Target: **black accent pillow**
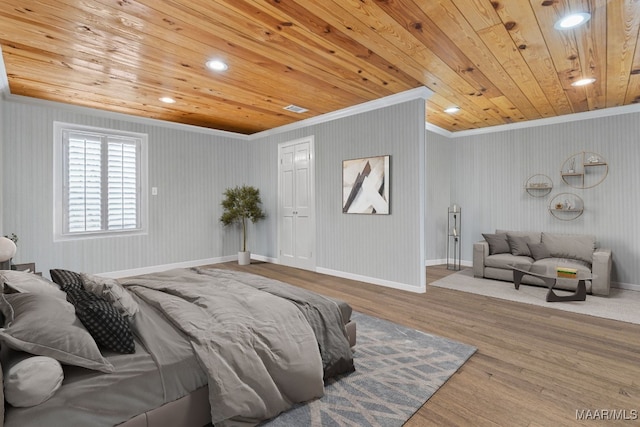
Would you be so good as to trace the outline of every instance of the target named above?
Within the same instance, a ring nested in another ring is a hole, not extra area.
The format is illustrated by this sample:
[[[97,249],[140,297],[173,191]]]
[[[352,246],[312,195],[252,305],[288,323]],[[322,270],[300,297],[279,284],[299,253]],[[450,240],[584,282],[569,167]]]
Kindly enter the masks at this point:
[[[548,249],[544,243],[527,243],[530,250],[531,255],[536,261],[542,259],[551,257],[551,254]]]
[[[531,256],[531,253],[529,249],[528,244],[532,241],[526,236],[516,236],[507,234],[507,237],[509,245],[510,246],[512,255],[517,256]]]
[[[76,314],[79,319],[98,345],[106,349],[121,353],[131,354],[135,352],[135,346],[129,322],[122,316],[118,310],[114,307],[104,298],[87,291],[83,287],[77,288],[72,284],[67,286],[61,285],[66,293],[68,301],[72,303],[75,308]]]
[[[72,288],[74,289],[83,288],[83,281],[80,273],[62,269],[51,269],[50,274],[52,281],[60,286],[64,291],[66,287],[67,288]]]
[[[502,253],[509,253],[511,250],[508,242],[506,233],[502,233],[498,234],[482,234],[484,238],[487,242],[489,246],[489,254],[492,255]]]

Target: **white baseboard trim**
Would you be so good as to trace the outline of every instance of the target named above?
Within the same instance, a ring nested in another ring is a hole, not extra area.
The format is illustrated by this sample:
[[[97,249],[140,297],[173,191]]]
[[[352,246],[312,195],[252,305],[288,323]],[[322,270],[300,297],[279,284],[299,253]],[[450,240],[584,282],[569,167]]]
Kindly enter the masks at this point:
[[[269,257],[260,255],[252,254],[251,255],[251,259],[254,260],[265,262],[267,263],[278,264],[278,259],[276,258]]]
[[[445,259],[438,259],[434,260],[426,260],[425,262],[425,266],[427,267],[447,264],[447,260]],[[472,261],[469,261],[461,260],[460,265],[464,267],[471,267],[473,266]]]
[[[211,264],[215,264],[233,261],[238,259],[237,255],[231,255],[222,257],[205,259],[175,263],[151,266],[139,268],[101,273],[99,275],[104,277],[119,278],[140,275],[164,271],[176,268],[188,268]]]
[[[100,276],[112,278],[120,278],[165,271],[170,269],[179,268],[189,268],[205,265],[223,263],[238,260],[237,254],[228,256],[152,266],[111,272],[99,273]],[[417,287],[402,283],[381,279],[340,271],[319,267],[314,271],[324,274],[373,284],[416,293],[426,293],[426,286]],[[640,284],[634,284],[618,282],[612,282],[610,287],[620,289],[640,292]],[[269,263],[278,264],[278,259],[261,255],[252,254],[250,259]],[[426,267],[446,264],[447,259],[440,259],[436,260],[425,260]],[[461,266],[472,267],[472,262],[468,261],[461,261]]]
[[[611,282],[611,287],[626,290],[630,290],[640,292],[640,285],[638,284],[633,284],[617,282]]]
[[[316,267],[316,272],[320,273],[352,280],[364,282],[382,286],[407,291],[417,293],[426,293],[426,285],[418,287],[402,283],[366,276],[335,270],[320,267]]]

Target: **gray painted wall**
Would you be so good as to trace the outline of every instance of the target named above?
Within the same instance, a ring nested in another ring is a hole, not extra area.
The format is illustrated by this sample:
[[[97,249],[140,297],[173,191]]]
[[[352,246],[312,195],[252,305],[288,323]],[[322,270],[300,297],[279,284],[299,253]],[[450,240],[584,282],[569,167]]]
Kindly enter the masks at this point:
[[[4,106],[5,102],[2,95],[0,94],[0,167],[3,167],[2,159],[4,158],[4,132],[1,131],[4,127]],[[5,236],[3,225],[3,203],[4,175],[0,169],[0,236]]]
[[[463,208],[462,261],[471,264],[473,242],[481,239],[481,233],[499,228],[595,234],[601,246],[613,249],[615,282],[639,284],[640,225],[629,216],[640,207],[635,185],[640,182],[638,173],[640,114],[636,113],[478,135],[451,138],[425,131],[417,117],[424,112],[424,104],[418,100],[347,118],[272,135],[251,141],[199,131],[111,118],[89,110],[76,110],[0,100],[0,149],[2,173],[0,179],[0,228],[2,234],[17,233],[20,239],[16,262],[36,261],[41,271],[58,266],[90,272],[116,271],[235,255],[240,243],[238,230],[219,227],[220,201],[225,187],[246,183],[256,185],[261,191],[268,219],[249,228],[249,246],[255,254],[276,259],[277,144],[310,135],[315,135],[318,245],[317,265],[322,268],[418,286],[420,272],[412,258],[423,252],[423,263],[438,263],[446,259],[446,208],[455,201]],[[52,243],[52,125],[54,120],[149,133],[149,185],[158,187],[159,195],[149,199],[150,228],[147,236],[97,239],[92,241]],[[388,217],[360,217],[340,213],[340,164],[345,159],[380,154],[392,154],[392,214]],[[558,171],[568,155],[584,150],[599,152],[610,164],[609,176],[600,186],[583,190],[573,189],[562,182]],[[586,212],[576,221],[563,222],[553,218],[546,209],[551,196],[563,191],[573,191],[585,200]],[[556,185],[550,197],[532,198],[522,189],[527,177],[537,173],[548,174]],[[421,225],[419,195],[425,196],[426,213]],[[422,225],[425,241],[424,249],[416,238]],[[422,161],[424,177],[420,191],[419,165]],[[365,247],[364,257],[354,255]]]
[[[424,162],[424,100],[416,100],[252,141],[215,136],[207,133],[107,117],[92,110],[56,108],[56,104],[43,105],[10,101],[5,104],[2,134],[7,141],[2,161],[5,198],[3,225],[6,232],[15,232],[20,238],[16,263],[36,261],[38,269],[62,268],[90,272],[120,271],[235,255],[239,246],[238,229],[223,229],[218,222],[222,193],[226,187],[247,183],[260,188],[268,219],[249,227],[249,248],[254,254],[277,259],[277,144],[308,135],[315,135],[317,214],[317,267],[419,288],[424,278],[424,252],[420,229],[424,223],[420,206],[424,192],[424,179],[419,178]],[[149,196],[149,233],[143,236],[101,238],[81,241],[53,242],[52,140],[54,120],[149,134],[148,187],[158,187],[158,196]],[[341,210],[341,168],[343,160],[385,154],[392,155],[391,216],[342,215]]]
[[[451,201],[457,201],[463,208],[462,259],[470,264],[472,259],[472,243],[482,238],[481,233],[497,229],[534,230],[569,233],[587,233],[595,235],[599,246],[613,249],[613,280],[625,284],[638,284],[640,276],[640,224],[633,217],[640,207],[640,193],[635,189],[640,182],[640,145],[637,140],[640,133],[640,113],[631,113],[613,116],[451,139],[453,150],[451,165]],[[560,175],[561,166],[569,156],[580,151],[591,151],[601,154],[609,163],[609,176],[599,185],[590,189],[575,189],[564,183]],[[584,215],[573,221],[561,221],[553,217],[547,209],[551,197],[561,192],[574,192],[585,201]],[[522,189],[528,177],[538,173],[546,174],[553,179],[554,190],[547,197],[533,198]]]
[[[222,229],[218,223],[222,193],[226,187],[242,183],[247,171],[248,142],[230,138],[214,137],[201,132],[181,130],[101,117],[90,112],[83,114],[65,109],[8,101],[4,106],[2,134],[5,144],[2,160],[2,172],[4,179],[3,229],[5,233],[15,232],[19,237],[16,263],[36,261],[39,270],[45,272],[52,268],[66,268],[79,271],[94,272],[116,271],[219,257],[236,253],[239,246],[238,231]],[[145,133],[149,134],[148,157],[148,183],[158,188],[158,196],[149,196],[149,227],[147,235],[141,236],[100,238],[80,241],[53,242],[53,193],[52,179],[53,121],[59,121]]]
[[[453,145],[455,141],[442,135],[427,131],[426,140],[426,203],[427,207],[425,225],[426,259],[428,265],[439,264],[446,262],[447,228],[447,209],[453,203],[457,202],[451,198],[451,176]],[[467,224],[463,223],[463,230]]]
[[[424,183],[419,171],[424,170],[424,100],[416,100],[337,120],[268,136],[252,142],[255,148],[251,179],[255,184],[269,182],[263,197],[271,212],[275,212],[277,206],[277,144],[313,135],[315,139],[317,254],[317,268],[378,279],[419,288],[424,275],[424,259],[419,230],[422,223],[420,206]],[[342,160],[391,154],[391,215],[347,215],[342,213]],[[267,229],[266,234],[275,238],[253,243],[260,253],[277,258],[276,219],[272,216],[269,220],[259,226]]]

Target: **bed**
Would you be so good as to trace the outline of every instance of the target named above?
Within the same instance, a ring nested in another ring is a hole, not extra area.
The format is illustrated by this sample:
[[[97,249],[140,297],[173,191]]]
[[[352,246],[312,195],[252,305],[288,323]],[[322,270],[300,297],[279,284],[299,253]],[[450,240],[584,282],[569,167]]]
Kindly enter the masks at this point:
[[[354,371],[351,348],[355,343],[355,327],[348,304],[278,281],[247,273],[214,268],[172,270],[117,280],[59,269],[51,270],[52,281],[29,273],[0,271],[3,291],[0,301],[4,327],[0,329],[0,359],[3,363],[5,400],[4,427],[13,427],[77,425],[139,427],[226,425],[233,426],[253,425],[274,417],[296,404],[321,397],[326,379]]]

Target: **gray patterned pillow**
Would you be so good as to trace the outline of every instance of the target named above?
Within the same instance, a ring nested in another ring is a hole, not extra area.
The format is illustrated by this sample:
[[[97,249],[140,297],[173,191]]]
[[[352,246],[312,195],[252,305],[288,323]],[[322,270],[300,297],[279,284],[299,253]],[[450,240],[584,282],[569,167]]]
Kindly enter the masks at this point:
[[[91,293],[83,288],[75,288],[71,286],[67,288],[62,287],[67,293],[67,299],[74,305],[77,316],[89,332],[99,346],[116,352],[130,354],[135,352],[135,347],[133,337],[129,323],[107,300],[100,296]]]
[[[55,283],[64,289],[73,288],[82,288],[83,284],[82,279],[80,274],[72,271],[61,269],[50,269],[50,275],[54,283]]]

